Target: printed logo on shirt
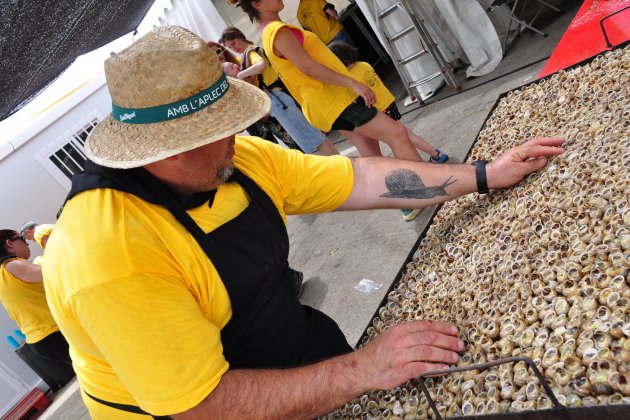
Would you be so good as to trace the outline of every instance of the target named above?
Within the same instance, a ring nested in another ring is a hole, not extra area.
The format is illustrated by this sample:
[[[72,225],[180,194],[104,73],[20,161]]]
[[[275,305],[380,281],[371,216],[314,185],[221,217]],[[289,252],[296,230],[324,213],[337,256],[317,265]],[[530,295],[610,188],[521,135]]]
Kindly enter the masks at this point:
[[[363,79],[363,83],[367,86],[373,89],[373,88],[379,84],[379,80],[378,77],[374,71],[368,71],[364,74]]]

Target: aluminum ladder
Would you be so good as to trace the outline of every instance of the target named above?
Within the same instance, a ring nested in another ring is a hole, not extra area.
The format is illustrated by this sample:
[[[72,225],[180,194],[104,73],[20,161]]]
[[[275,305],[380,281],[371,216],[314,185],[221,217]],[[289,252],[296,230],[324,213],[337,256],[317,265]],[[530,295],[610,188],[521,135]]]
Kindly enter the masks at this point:
[[[413,89],[442,76],[447,84],[451,85],[455,90],[460,91],[462,86],[457,82],[450,64],[443,56],[429,32],[423,18],[418,18],[410,6],[408,0],[393,0],[390,5],[383,5],[387,1],[377,0],[373,2],[374,14],[378,29],[386,40],[393,58],[393,62],[404,83],[407,92],[411,98],[418,97]],[[427,54],[431,56],[437,65],[437,71],[424,77],[417,79],[412,76],[407,66]],[[401,54],[400,43],[403,37],[413,33],[417,35],[419,49],[410,53]],[[387,19],[398,11],[398,16],[404,17],[405,22],[402,28],[398,28],[392,31],[391,24],[387,25]]]

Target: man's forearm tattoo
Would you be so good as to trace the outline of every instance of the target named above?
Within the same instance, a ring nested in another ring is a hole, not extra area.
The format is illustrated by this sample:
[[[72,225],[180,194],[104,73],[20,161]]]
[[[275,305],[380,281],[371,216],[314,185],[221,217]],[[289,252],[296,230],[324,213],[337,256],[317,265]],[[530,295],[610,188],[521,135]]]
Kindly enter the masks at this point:
[[[446,191],[446,187],[456,182],[456,178],[452,180],[452,175],[440,186],[435,186],[427,187],[416,173],[407,169],[399,169],[393,171],[385,177],[385,182],[386,188],[390,191],[381,195],[381,197],[404,198],[425,199],[449,195]]]

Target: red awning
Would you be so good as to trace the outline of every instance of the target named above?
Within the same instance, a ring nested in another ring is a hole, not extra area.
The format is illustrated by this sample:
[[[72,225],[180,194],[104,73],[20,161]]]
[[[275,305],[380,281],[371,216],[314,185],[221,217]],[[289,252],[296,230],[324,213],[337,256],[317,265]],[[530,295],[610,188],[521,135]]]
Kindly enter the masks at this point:
[[[602,27],[602,19],[605,32],[611,45],[618,45],[630,39],[630,9],[622,10],[630,5],[630,0],[586,0],[571,23],[538,77],[540,78],[580,62],[601,52],[609,49]]]

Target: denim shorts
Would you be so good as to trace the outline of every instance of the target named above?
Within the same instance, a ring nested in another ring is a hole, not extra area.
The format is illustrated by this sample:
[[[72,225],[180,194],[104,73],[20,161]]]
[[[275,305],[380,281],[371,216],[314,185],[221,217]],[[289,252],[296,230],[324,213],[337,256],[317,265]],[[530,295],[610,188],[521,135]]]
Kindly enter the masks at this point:
[[[325,139],[324,133],[312,126],[306,119],[300,108],[298,108],[294,100],[291,96],[280,90],[272,90],[267,93],[271,101],[271,108],[270,113],[282,126],[302,150],[306,153],[310,154],[315,152]]]
[[[355,99],[355,101],[345,108],[333,124],[332,128],[336,130],[343,130],[350,131],[365,124],[373,119],[377,115],[378,111],[375,107],[368,108],[365,104],[364,99],[360,96]]]

